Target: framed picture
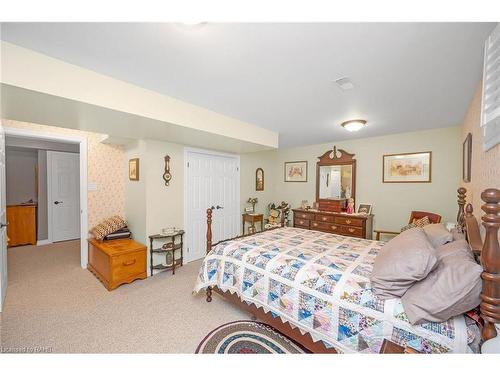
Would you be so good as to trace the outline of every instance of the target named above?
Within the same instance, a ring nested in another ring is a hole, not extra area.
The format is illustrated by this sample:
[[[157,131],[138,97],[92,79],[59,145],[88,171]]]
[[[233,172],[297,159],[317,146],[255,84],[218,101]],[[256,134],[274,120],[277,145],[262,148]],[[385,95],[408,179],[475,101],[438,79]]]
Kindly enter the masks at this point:
[[[357,213],[359,214],[370,215],[372,210],[372,204],[360,204],[358,208],[358,209]]]
[[[129,162],[129,180],[134,181],[138,181],[139,179],[139,159],[137,158],[133,159],[130,159]]]
[[[470,182],[471,180],[471,170],[472,148],[472,134],[470,133],[469,132],[463,144],[463,179],[464,182]]]
[[[256,171],[256,183],[255,181],[256,187],[256,191],[263,191],[264,189],[264,172],[262,168],[258,168]]]
[[[431,183],[431,157],[432,153],[429,151],[427,152],[408,153],[383,155],[383,183]]]
[[[296,161],[292,162],[284,162],[284,182],[307,182],[307,161]]]

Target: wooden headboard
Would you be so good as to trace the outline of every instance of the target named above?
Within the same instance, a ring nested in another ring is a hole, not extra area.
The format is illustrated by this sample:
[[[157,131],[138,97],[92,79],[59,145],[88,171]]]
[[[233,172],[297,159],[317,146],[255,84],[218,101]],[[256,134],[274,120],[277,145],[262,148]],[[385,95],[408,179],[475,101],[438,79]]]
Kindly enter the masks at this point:
[[[470,203],[466,205],[466,188],[458,188],[458,201],[459,209],[457,217],[457,223],[458,229],[464,233],[473,251],[480,256],[480,261],[483,268],[483,272],[481,276],[483,281],[483,287],[481,297],[482,301],[480,305],[481,315],[485,322],[482,332],[482,337],[484,341],[488,340],[497,336],[496,324],[500,323],[500,248],[498,236],[500,225],[500,190],[495,188],[487,189],[482,192],[481,197],[484,203],[481,208],[485,212],[480,221],[485,229],[485,234],[484,241],[482,241],[478,222],[473,213],[473,208]]]

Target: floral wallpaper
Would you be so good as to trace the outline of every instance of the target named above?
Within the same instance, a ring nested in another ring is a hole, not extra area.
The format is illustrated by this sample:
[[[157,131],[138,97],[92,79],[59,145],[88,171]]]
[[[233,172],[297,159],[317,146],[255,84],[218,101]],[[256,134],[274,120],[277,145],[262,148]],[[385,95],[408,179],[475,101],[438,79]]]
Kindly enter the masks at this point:
[[[465,117],[462,127],[462,143],[469,132],[472,134],[472,149],[471,182],[466,184],[461,180],[461,185],[467,189],[467,201],[472,202],[474,213],[477,218],[481,217],[484,213],[481,209],[482,202],[481,197],[481,192],[487,188],[500,188],[500,169],[499,165],[500,155],[500,144],[485,152],[482,147],[480,122],[481,110],[482,83],[480,83],[476,91]]]
[[[123,146],[104,144],[100,142],[103,135],[101,134],[71,129],[36,124],[5,119],[2,124],[7,127],[26,129],[48,133],[78,136],[87,138],[88,150],[88,182],[97,184],[97,191],[88,191],[88,223],[90,229],[100,221],[114,215],[119,215],[124,216],[125,186],[126,168],[127,164]]]

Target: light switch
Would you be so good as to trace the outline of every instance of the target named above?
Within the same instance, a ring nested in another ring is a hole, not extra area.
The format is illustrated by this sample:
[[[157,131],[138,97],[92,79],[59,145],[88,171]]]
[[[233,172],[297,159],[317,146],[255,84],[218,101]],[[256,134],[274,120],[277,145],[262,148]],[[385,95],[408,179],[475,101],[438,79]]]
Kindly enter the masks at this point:
[[[97,183],[93,182],[89,182],[88,185],[88,191],[95,191],[99,190],[97,188]]]

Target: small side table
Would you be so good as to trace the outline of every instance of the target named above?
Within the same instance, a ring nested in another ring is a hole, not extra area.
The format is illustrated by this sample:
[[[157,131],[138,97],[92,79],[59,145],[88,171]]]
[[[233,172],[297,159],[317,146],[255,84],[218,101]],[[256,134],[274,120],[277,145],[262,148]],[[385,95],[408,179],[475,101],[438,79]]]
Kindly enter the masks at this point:
[[[245,233],[245,223],[247,222],[251,223],[250,229],[251,228],[255,229],[255,223],[260,222],[261,232],[263,229],[263,214],[251,214],[243,213],[242,216],[242,230],[244,235]]]
[[[175,270],[177,266],[183,266],[183,239],[184,231],[181,230],[169,235],[158,234],[149,236],[150,242],[150,268],[151,276],[153,276],[153,270],[172,270],[172,274],[175,275]],[[154,264],[153,259],[153,254],[165,254],[165,263]],[[176,250],[180,250],[180,258],[175,258]],[[171,264],[169,264],[168,257],[171,253]]]

